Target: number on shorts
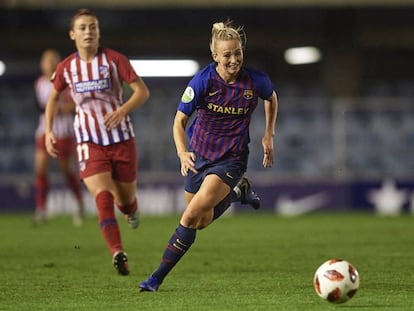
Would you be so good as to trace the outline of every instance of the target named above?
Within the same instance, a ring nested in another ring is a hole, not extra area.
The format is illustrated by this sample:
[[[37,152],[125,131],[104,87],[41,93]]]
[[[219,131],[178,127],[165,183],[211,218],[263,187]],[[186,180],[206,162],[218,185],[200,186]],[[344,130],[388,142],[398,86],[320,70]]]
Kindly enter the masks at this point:
[[[87,143],[82,143],[84,144],[79,144],[77,145],[78,161],[80,162],[85,161],[89,159],[89,148]]]

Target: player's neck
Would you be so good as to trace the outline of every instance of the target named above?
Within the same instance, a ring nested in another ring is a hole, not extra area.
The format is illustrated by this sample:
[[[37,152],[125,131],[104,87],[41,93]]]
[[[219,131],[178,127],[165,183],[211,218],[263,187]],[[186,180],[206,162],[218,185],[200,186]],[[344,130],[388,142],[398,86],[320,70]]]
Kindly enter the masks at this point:
[[[98,51],[98,46],[97,48],[79,49],[78,50],[78,54],[81,59],[86,62],[91,62],[96,55]]]
[[[225,72],[222,71],[218,68],[216,68],[216,70],[218,74],[224,82],[228,84],[232,84],[232,83],[236,82],[238,74],[236,75],[230,75]]]

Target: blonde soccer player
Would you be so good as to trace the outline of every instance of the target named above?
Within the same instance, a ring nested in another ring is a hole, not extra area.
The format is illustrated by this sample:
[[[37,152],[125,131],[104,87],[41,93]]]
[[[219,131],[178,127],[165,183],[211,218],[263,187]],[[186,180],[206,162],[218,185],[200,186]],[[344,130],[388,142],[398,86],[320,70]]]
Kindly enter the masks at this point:
[[[251,205],[256,209],[260,207],[260,200],[252,189],[249,181],[243,176],[247,168],[249,152],[249,128],[251,117],[258,104],[259,98],[263,99],[265,111],[265,130],[262,138],[263,152],[262,164],[266,169],[273,164],[274,154],[273,142],[278,104],[276,94],[269,76],[263,72],[243,66],[243,28],[233,26],[231,21],[213,24],[210,46],[213,62],[202,69],[192,78],[183,94],[174,119],[173,134],[177,152],[181,165],[181,173],[185,178],[184,184],[186,207],[176,229],[169,240],[158,268],[145,280],[139,284],[141,291],[157,291],[167,275],[187,252],[195,241],[197,231],[208,226],[225,212],[231,202],[240,201]],[[187,128],[188,121],[193,114],[198,115],[191,126]],[[187,143],[187,136],[191,137]]]

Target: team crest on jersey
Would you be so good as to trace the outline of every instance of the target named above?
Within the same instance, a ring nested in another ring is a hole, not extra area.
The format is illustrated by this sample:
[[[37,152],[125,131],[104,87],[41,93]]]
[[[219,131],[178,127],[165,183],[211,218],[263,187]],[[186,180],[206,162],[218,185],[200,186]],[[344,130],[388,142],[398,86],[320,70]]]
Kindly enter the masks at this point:
[[[248,100],[253,98],[253,90],[244,90],[243,95],[243,96],[246,100],[247,98]]]
[[[99,65],[99,71],[100,75],[101,75],[105,77],[107,77],[109,73],[109,67],[105,65],[101,65],[100,67]]]

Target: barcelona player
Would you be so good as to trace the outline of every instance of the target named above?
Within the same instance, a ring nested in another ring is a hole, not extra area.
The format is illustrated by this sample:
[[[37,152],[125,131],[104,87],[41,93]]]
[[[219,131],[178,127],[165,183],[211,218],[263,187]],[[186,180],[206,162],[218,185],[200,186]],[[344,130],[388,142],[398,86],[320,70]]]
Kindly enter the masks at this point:
[[[136,193],[137,181],[137,154],[134,129],[128,112],[142,105],[149,98],[149,91],[145,83],[135,72],[126,56],[112,49],[99,47],[100,31],[97,16],[89,10],[81,9],[72,17],[69,35],[78,50],[59,63],[53,80],[54,86],[46,107],[46,132],[45,143],[50,155],[57,156],[56,139],[53,127],[57,102],[60,94],[68,87],[76,106],[76,113],[74,123],[80,177],[95,200],[97,208],[99,225],[103,237],[112,256],[113,265],[120,275],[129,275],[127,254],[123,249],[119,227],[116,219],[114,205],[124,214],[131,228],[137,228],[139,221]],[[123,100],[122,83],[126,83],[132,88],[132,95],[125,101]]]
[[[266,169],[273,164],[274,154],[273,138],[274,138],[278,104],[276,94],[268,75],[263,72],[243,67],[243,43],[245,39],[242,28],[233,26],[231,21],[213,23],[210,47],[214,62],[205,67],[192,78],[183,94],[176,113],[173,128],[173,135],[177,151],[181,164],[181,173],[185,178],[185,197],[187,206],[183,213],[178,226],[168,242],[159,267],[144,281],[139,286],[142,291],[157,291],[166,276],[188,250],[195,241],[197,230],[207,227],[227,209],[231,202],[239,200],[257,207],[257,200],[249,182],[243,175],[247,168],[250,120],[260,98],[264,100],[265,116],[265,131],[262,140],[264,154],[262,164]],[[189,130],[190,138],[187,145],[186,127],[189,119],[197,111],[197,116]]]
[[[35,148],[34,163],[35,183],[34,183],[36,207],[34,219],[34,224],[43,224],[46,220],[46,202],[49,189],[48,174],[47,174],[49,159],[45,144],[45,120],[44,113],[47,100],[53,88],[53,84],[50,80],[55,69],[60,60],[60,55],[56,50],[48,49],[43,52],[41,56],[40,63],[41,75],[34,81],[34,88],[36,96],[36,102],[40,112],[38,124],[35,134]],[[77,202],[77,208],[73,216],[73,221],[74,225],[78,226],[82,224],[84,215],[83,206],[84,208],[80,182],[72,168],[72,162],[75,155],[75,150],[73,124],[73,118],[75,105],[70,97],[69,92],[63,92],[59,100],[53,129],[56,139],[56,147],[59,152],[58,161],[59,168],[62,172],[69,188],[73,193]]]

